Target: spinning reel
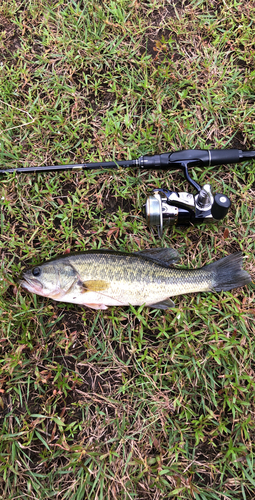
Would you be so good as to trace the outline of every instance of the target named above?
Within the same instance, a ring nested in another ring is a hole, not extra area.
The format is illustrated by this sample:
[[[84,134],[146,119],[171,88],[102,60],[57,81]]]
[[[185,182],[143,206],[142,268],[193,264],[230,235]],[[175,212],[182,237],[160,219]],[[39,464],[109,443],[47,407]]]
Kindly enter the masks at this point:
[[[144,208],[146,220],[149,227],[158,226],[158,236],[162,238],[163,229],[170,226],[177,225],[186,226],[190,224],[197,225],[203,223],[210,223],[224,218],[228,211],[231,205],[230,199],[226,195],[220,194],[212,195],[210,185],[206,184],[201,189],[199,193],[195,196],[186,192],[174,192],[162,189],[156,189],[152,192],[155,194],[148,196]]]
[[[160,188],[153,190],[153,194],[149,195],[144,206],[144,216],[149,227],[157,226],[159,237],[162,237],[165,228],[175,225],[187,226],[191,224],[196,225],[203,223],[212,223],[224,218],[228,212],[231,205],[231,201],[226,195],[217,193],[213,197],[210,184],[205,184],[202,188],[193,180],[189,176],[187,168],[184,168],[185,177],[192,186],[196,188],[197,194],[194,195],[187,192],[175,192]]]

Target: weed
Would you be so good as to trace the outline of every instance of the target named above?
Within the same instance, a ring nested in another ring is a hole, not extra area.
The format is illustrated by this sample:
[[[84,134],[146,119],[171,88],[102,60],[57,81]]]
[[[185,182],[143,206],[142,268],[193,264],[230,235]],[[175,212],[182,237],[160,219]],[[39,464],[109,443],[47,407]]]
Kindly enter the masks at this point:
[[[194,168],[193,177],[201,184],[210,182],[214,192],[224,192],[232,199],[230,215],[218,225],[171,229],[158,241],[157,233],[147,228],[141,212],[145,197],[156,185],[187,191],[187,185],[180,172],[104,171],[52,173],[0,177],[1,225],[0,310],[1,314],[0,407],[0,497],[7,500],[17,498],[106,499],[153,499],[167,498],[204,500],[254,498],[254,387],[254,285],[230,292],[207,295],[199,294],[175,298],[176,308],[167,312],[138,308],[118,307],[99,312],[30,295],[19,289],[18,280],[23,270],[55,256],[86,249],[104,248],[131,251],[159,246],[173,246],[181,252],[183,265],[197,267],[240,249],[246,257],[244,266],[254,278],[254,162],[216,168]],[[179,149],[236,147],[242,149],[254,148],[254,7],[253,2],[195,0],[191,2],[141,1],[34,1],[3,0],[0,7],[0,158],[1,166],[26,166],[129,158]]]

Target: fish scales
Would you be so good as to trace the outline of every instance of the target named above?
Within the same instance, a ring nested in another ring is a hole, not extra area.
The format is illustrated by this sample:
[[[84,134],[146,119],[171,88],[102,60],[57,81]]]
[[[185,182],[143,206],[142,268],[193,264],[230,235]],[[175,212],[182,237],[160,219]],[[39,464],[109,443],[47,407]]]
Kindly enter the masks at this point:
[[[194,292],[218,290],[227,290],[238,286],[242,286],[250,281],[250,277],[247,272],[241,269],[242,263],[242,257],[241,253],[231,255],[202,268],[196,269],[181,269],[169,268],[166,262],[174,262],[173,255],[169,253],[169,259],[167,259],[167,249],[154,249],[152,256],[149,256],[149,251],[132,254],[109,251],[93,251],[57,259],[44,264],[25,273],[21,285],[29,291],[58,300],[86,305],[95,309],[104,309],[112,305],[146,305],[163,309],[175,305],[168,297]],[[164,262],[160,261],[160,256],[164,256]]]
[[[159,285],[161,290],[162,285],[173,287],[173,289],[166,291],[169,293],[173,292],[174,296],[179,288],[181,293],[183,293],[182,289],[191,290],[203,287],[207,290],[212,286],[212,274],[204,270],[195,270],[169,269],[162,267],[158,264],[135,256],[121,256],[103,255],[98,254],[96,261],[94,256],[74,257],[72,262],[72,266],[82,278],[86,280],[89,275],[89,279],[101,279],[103,275],[105,280],[109,280],[109,282],[130,283],[133,288],[134,284],[146,284],[155,286]]]

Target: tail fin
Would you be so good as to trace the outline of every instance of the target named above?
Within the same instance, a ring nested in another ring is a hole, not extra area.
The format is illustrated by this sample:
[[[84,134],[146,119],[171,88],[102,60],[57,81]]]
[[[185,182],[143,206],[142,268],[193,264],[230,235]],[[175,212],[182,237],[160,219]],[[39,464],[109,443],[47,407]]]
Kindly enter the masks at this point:
[[[236,288],[244,286],[250,282],[251,278],[249,274],[244,270],[242,268],[243,257],[241,251],[230,255],[219,260],[213,263],[206,266],[205,267],[206,270],[212,273],[213,281],[212,289],[216,291],[225,291]]]

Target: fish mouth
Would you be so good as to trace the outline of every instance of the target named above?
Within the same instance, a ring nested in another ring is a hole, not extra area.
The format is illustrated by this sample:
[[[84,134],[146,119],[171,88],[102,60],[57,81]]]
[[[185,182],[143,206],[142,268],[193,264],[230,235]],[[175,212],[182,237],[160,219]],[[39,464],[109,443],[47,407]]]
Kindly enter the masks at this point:
[[[44,287],[42,283],[38,280],[34,278],[30,278],[29,276],[23,275],[22,279],[19,282],[20,286],[27,291],[36,294],[46,297],[50,297],[55,298],[62,297],[64,293],[63,290],[58,289],[54,290],[50,290]]]
[[[43,287],[43,286],[38,280],[29,278],[25,276],[23,276],[23,279],[19,281],[20,286],[30,292],[35,293],[39,293],[42,291]]]

